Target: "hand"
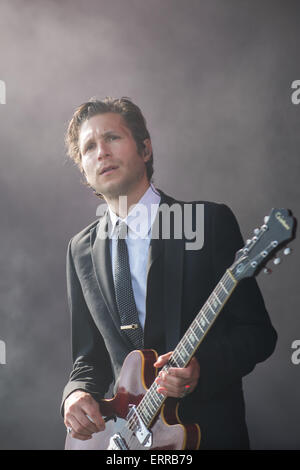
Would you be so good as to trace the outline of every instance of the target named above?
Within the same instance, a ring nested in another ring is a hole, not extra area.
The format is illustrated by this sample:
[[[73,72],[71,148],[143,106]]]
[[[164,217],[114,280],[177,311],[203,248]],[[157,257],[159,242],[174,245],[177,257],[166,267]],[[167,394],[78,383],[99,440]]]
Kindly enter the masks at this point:
[[[105,429],[105,422],[100,412],[99,405],[96,401],[90,394],[80,390],[76,390],[67,397],[64,406],[64,422],[67,428],[72,428],[71,436],[77,439],[84,440],[92,439],[92,434],[101,431]]]
[[[197,386],[200,374],[200,367],[197,359],[193,357],[186,368],[171,368],[166,372],[161,371],[155,381],[156,383],[160,385],[157,389],[157,391],[165,396],[180,398],[184,397],[188,393],[192,393]],[[154,366],[158,368],[163,367],[167,363],[173,352],[170,352],[159,357]]]

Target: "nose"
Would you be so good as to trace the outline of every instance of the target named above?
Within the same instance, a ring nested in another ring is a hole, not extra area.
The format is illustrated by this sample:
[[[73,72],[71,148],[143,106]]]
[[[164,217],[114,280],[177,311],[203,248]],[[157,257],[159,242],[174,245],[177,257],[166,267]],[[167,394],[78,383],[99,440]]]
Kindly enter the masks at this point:
[[[109,156],[110,154],[109,146],[104,142],[99,142],[97,149],[97,156],[98,160],[103,158],[104,157]]]

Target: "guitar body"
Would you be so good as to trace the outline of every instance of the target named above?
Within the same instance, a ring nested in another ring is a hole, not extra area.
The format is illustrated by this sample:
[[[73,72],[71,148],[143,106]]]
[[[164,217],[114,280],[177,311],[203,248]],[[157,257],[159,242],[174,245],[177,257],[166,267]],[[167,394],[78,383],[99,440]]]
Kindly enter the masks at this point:
[[[124,436],[129,450],[179,450],[183,449],[194,450],[199,448],[201,435],[198,424],[181,424],[178,415],[178,408],[179,404],[177,399],[167,398],[159,412],[154,418],[149,428],[152,434],[152,441],[151,446],[146,447],[142,445],[133,432],[128,432],[128,424],[126,418],[130,410],[130,405],[138,405],[156,378],[157,370],[153,365],[157,358],[157,353],[153,350],[132,351],[126,358],[121,370],[117,394],[111,399],[104,399],[100,404],[101,413],[105,417],[117,417],[116,421],[112,419],[107,422],[105,430],[101,432],[93,434],[92,439],[85,441],[77,440],[67,434],[65,446],[65,450],[105,450],[109,448],[111,437],[119,432]],[[122,432],[126,428],[126,433]]]

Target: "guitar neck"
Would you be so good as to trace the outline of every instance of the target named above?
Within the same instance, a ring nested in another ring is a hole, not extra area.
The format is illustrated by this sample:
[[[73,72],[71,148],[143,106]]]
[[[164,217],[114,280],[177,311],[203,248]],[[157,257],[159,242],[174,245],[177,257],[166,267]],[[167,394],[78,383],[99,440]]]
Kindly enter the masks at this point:
[[[238,282],[234,277],[229,268],[223,276],[209,297],[176,347],[168,362],[162,370],[166,371],[171,367],[185,367],[189,362],[212,325],[218,316],[222,309],[234,290]],[[157,392],[158,385],[154,382],[148,390],[142,400],[137,407],[138,411],[146,426],[149,426],[161,407],[166,398],[161,394]]]
[[[233,276],[230,270],[228,269],[223,276],[204,305],[201,309],[188,329],[176,347],[169,361],[171,367],[185,367],[189,362],[212,325],[216,319],[237,285],[237,281]]]

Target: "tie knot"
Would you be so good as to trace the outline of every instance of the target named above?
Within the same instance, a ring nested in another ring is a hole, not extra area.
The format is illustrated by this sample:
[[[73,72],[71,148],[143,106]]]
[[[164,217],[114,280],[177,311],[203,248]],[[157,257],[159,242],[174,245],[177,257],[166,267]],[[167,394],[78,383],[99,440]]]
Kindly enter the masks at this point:
[[[120,222],[120,220],[119,219],[117,223],[118,237],[120,239],[125,239],[127,237],[128,227],[126,223],[124,222]]]

